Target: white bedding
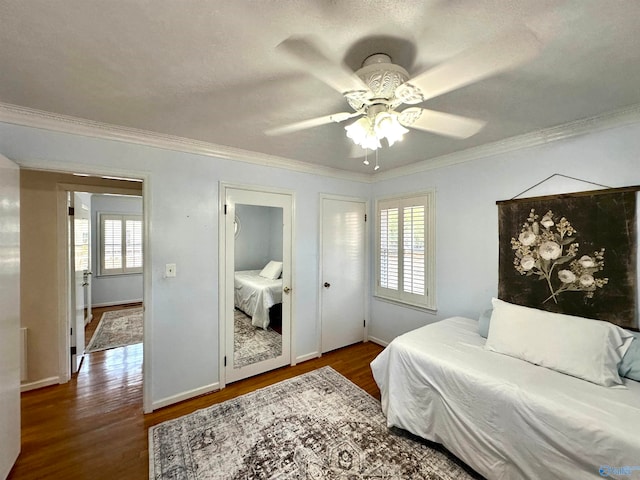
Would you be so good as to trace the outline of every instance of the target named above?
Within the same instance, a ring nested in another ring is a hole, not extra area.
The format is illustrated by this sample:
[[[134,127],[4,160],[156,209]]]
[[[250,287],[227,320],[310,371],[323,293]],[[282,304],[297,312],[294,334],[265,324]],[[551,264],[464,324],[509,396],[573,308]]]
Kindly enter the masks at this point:
[[[616,475],[609,469],[612,478],[640,478],[640,382],[624,379],[625,388],[607,388],[484,349],[485,340],[478,333],[476,320],[454,317],[410,332],[395,339],[370,365],[382,395],[382,406],[389,426],[397,426],[429,440],[441,443],[481,474],[490,479],[568,479],[601,478],[600,467],[632,467],[631,475]]]
[[[235,277],[234,302],[236,307],[243,311],[248,315],[252,317],[252,325],[265,329],[269,326],[269,309],[274,305],[282,302],[282,279],[272,280],[259,276],[260,270],[253,270],[249,271],[241,271],[235,272]]]

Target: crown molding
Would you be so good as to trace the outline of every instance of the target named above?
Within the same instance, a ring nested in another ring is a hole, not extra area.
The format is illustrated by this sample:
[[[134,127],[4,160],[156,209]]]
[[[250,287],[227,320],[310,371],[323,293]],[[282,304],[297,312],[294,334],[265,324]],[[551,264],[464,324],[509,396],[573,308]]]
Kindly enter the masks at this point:
[[[352,172],[324,166],[315,165],[295,160],[192,139],[99,122],[0,102],[0,122],[101,139],[118,141],[169,150],[272,167],[281,168],[298,172],[366,183],[372,183],[372,174]]]
[[[306,163],[296,160],[175,136],[99,122],[0,102],[0,122],[95,138],[125,142],[163,149],[290,170],[298,172],[366,183],[374,183],[476,160],[527,148],[538,146],[582,135],[640,122],[640,103],[635,105],[597,116],[589,117],[538,131],[512,137],[506,139],[376,173],[359,173]]]
[[[586,118],[530,133],[512,137],[499,141],[436,157],[401,167],[374,174],[373,183],[463,163],[527,148],[538,146],[586,134],[593,133],[617,127],[640,123],[640,103],[604,114]]]

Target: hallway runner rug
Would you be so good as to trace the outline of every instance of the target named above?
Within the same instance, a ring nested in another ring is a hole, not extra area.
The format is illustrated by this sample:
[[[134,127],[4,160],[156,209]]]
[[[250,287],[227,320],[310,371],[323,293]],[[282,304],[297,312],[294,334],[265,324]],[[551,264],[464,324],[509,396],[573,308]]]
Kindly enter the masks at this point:
[[[388,428],[378,401],[330,367],[324,367],[149,428],[149,457],[150,479],[280,479],[357,479],[458,480],[474,478],[451,455],[401,431]]]
[[[85,353],[91,353],[110,349],[120,347],[142,343],[143,339],[143,307],[133,308],[106,312],[103,314],[99,324],[94,333],[89,344],[85,350]]]

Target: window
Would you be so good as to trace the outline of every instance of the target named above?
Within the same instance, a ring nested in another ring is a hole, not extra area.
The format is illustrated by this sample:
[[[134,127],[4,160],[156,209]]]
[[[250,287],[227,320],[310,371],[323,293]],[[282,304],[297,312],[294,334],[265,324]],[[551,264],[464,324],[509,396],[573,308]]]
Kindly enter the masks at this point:
[[[141,215],[100,214],[100,229],[101,275],[142,273],[143,259],[142,220]]]
[[[376,296],[386,299],[423,308],[435,309],[434,275],[435,271],[434,241],[434,192],[427,192],[414,195],[378,200],[376,205],[377,215],[377,227],[376,231],[377,241]]]

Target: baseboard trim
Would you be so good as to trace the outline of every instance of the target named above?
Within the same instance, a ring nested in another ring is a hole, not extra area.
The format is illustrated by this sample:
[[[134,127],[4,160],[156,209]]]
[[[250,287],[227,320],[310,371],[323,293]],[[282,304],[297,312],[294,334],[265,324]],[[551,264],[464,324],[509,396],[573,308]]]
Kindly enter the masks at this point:
[[[142,303],[144,299],[140,298],[138,299],[127,300],[123,300],[112,302],[108,302],[92,304],[92,308],[107,307],[123,305],[126,305],[136,303]]]
[[[219,382],[215,382],[215,383],[168,397],[152,402],[152,411],[183,401],[220,390]]]
[[[387,342],[372,336],[370,336],[369,335],[368,340],[381,346],[386,347],[388,346],[389,342]]]
[[[319,358],[321,356],[320,352],[314,352],[307,354],[297,357],[296,358],[296,363],[301,363],[315,358]]]
[[[59,384],[61,379],[58,377],[49,377],[37,381],[21,383],[20,388],[20,392],[25,392],[37,389]]]

